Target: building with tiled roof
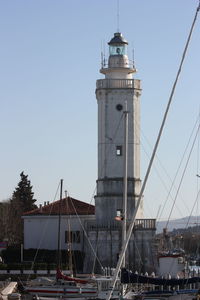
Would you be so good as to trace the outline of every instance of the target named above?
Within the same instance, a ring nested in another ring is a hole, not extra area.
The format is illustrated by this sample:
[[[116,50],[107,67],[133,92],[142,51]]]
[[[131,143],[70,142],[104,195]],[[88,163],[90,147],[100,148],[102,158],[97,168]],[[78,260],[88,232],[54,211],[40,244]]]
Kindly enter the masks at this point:
[[[44,202],[44,205],[40,205],[37,209],[24,213],[23,217],[24,223],[24,249],[40,249],[57,250],[58,233],[59,213],[60,211],[61,219],[60,229],[61,235],[60,234],[61,243],[61,249],[66,251],[69,237],[69,229],[72,242],[72,250],[76,250],[81,251],[83,247],[85,239],[83,229],[86,224],[85,223],[89,221],[93,221],[95,218],[95,207],[92,205],[70,197],[68,197],[51,203],[47,202]]]
[[[55,201],[49,204],[49,202],[45,202],[43,207],[41,204],[38,208],[28,212],[24,213],[24,216],[43,215],[58,215],[60,211],[61,215],[94,215],[95,213],[95,209],[94,205],[89,204],[73,198],[71,197],[66,197],[68,198],[64,198],[61,200]]]

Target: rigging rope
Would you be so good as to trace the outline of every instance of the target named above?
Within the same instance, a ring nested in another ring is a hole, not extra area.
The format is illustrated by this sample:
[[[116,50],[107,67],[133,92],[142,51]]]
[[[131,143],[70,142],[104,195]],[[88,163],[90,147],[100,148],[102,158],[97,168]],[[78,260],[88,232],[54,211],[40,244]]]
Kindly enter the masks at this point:
[[[168,200],[169,196],[173,202],[173,199],[171,194],[171,190],[170,188],[170,192],[165,182],[162,178],[158,168],[157,167],[154,161],[154,166],[155,172],[157,175],[163,186],[168,194],[167,198],[165,201],[164,207],[165,207],[166,203],[166,201]],[[158,155],[155,155],[155,159],[158,161],[159,165],[164,172],[166,176],[167,176],[171,183],[171,188],[173,187],[173,183],[172,179],[168,173],[166,169],[159,158]],[[141,130],[142,135],[144,139],[148,145],[150,149],[152,149],[152,145],[151,144],[147,138]],[[160,210],[163,212],[164,208],[161,209],[161,205],[157,214],[156,219],[157,220],[161,218],[161,215]],[[144,152],[146,156],[150,159],[150,155],[148,153],[145,149],[145,148],[141,141],[141,145]],[[177,209],[177,211],[178,209],[180,214],[182,214],[178,206]],[[148,206],[148,211],[150,211],[152,209]],[[139,126],[136,122],[136,125],[139,129]],[[185,206],[187,205],[184,202]],[[146,204],[148,205],[148,203]]]
[[[38,254],[41,247],[41,245],[44,240],[45,234],[47,230],[48,225],[50,221],[50,217],[46,222],[42,229],[41,236],[39,242],[39,244],[36,250],[36,252],[34,256],[33,261],[31,264],[31,270],[33,270],[34,266],[35,265]],[[60,181],[57,187],[56,192],[53,199],[53,202],[55,202],[55,200],[57,197],[58,191],[60,187]],[[53,208],[53,203],[52,203],[50,211],[48,216],[50,216]],[[27,282],[29,280],[31,275],[29,274],[27,278]]]
[[[185,230],[188,226],[192,215],[195,205],[197,204],[200,193],[200,189],[198,192],[193,206],[189,217],[187,223],[185,227]],[[198,222],[197,225],[198,227]]]
[[[117,265],[113,280],[113,285],[111,290],[110,290],[106,299],[110,300],[112,294],[118,277],[119,271],[121,267],[124,256],[133,230],[136,215],[146,186],[147,180],[149,176],[153,162],[158,146],[163,130],[167,117],[168,113],[173,97],[175,90],[182,68],[183,63],[186,55],[189,44],[192,34],[195,23],[197,18],[198,12],[200,9],[200,1],[197,9],[195,15],[189,34],[184,50],[182,56],[180,65],[174,82],[167,106],[161,126],[159,132],[154,148],[151,159],[149,163],[142,187],[141,188],[140,194],[136,205],[134,213],[131,220],[131,224],[130,225],[127,233],[127,237],[122,249]]]
[[[197,154],[197,195],[193,206],[189,217],[188,220],[187,224],[186,224],[185,228],[187,228],[192,215],[193,211],[195,207],[196,204],[198,209],[198,200],[200,193],[199,187],[198,184],[198,174],[199,158],[199,140],[198,138],[197,151],[198,151]],[[197,133],[198,137],[199,135],[200,121],[199,123]],[[198,214],[197,215],[197,226],[199,225],[198,220]],[[199,113],[198,122],[200,119],[199,120],[200,115]],[[198,210],[197,212],[198,213]]]
[[[197,185],[197,192],[199,189],[199,174],[200,158],[200,133],[198,137],[197,150],[197,162],[196,169]],[[199,222],[198,223],[199,208],[199,203],[197,202],[196,212],[197,218],[197,225]],[[200,123],[200,108],[199,110],[199,125]]]
[[[99,259],[96,254],[94,249],[87,235],[87,233],[83,225],[77,212],[73,202],[70,196],[69,198],[71,201],[71,203],[75,212],[79,222],[81,226],[85,236],[86,237],[89,244],[91,248],[94,255],[95,261],[96,259],[101,267],[102,269],[103,267]]]
[[[161,212],[159,216],[159,218],[161,218],[166,205],[169,198],[169,197],[173,198],[171,196],[171,192],[179,172],[181,167],[187,151],[189,147],[191,139],[194,133],[194,131],[198,123],[198,118],[195,122],[195,124],[193,128],[187,144],[185,148],[184,152],[182,156],[176,172],[173,180],[169,191],[168,190],[168,194],[167,196],[163,207]]]
[[[182,184],[185,173],[190,159],[194,146],[199,132],[200,125],[199,125],[195,136],[194,141],[193,140],[192,146],[190,150],[188,158],[186,162],[185,169],[184,167],[183,173],[181,177],[181,178],[176,194],[171,210],[166,224],[166,228],[168,227],[169,221],[171,217],[172,212],[177,198],[181,185]]]

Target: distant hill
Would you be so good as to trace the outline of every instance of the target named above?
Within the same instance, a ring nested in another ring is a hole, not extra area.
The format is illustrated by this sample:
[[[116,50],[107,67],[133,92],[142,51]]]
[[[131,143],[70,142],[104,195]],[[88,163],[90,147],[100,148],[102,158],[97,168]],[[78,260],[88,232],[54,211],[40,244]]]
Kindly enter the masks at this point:
[[[169,221],[168,227],[168,231],[173,231],[175,229],[184,229],[189,227],[193,227],[199,225],[200,225],[200,216],[192,216],[189,218],[190,217],[179,218],[181,219],[176,219]],[[157,224],[157,230],[156,232],[157,234],[162,232],[164,227],[166,226],[166,222],[168,221],[158,221]],[[189,219],[189,224],[188,222]]]

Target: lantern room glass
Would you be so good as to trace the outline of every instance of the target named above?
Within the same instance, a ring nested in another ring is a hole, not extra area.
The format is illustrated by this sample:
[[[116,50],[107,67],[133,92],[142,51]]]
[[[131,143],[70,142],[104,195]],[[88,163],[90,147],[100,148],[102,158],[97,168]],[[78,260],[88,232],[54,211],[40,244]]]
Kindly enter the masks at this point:
[[[109,54],[112,55],[127,55],[127,49],[126,45],[110,45],[109,50]]]

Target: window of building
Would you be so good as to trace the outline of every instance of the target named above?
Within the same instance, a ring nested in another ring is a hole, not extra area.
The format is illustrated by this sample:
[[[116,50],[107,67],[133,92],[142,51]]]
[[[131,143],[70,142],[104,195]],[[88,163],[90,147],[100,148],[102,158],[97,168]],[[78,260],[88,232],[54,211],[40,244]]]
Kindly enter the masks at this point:
[[[122,156],[122,146],[116,146],[116,155],[118,156]]]
[[[65,243],[70,243],[68,242],[73,243],[80,243],[80,231],[72,231],[68,232],[70,231],[65,231]]]
[[[72,232],[66,231],[65,232],[65,243],[71,243],[72,239]]]
[[[79,243],[80,243],[80,231],[75,231],[74,234],[74,242]]]

